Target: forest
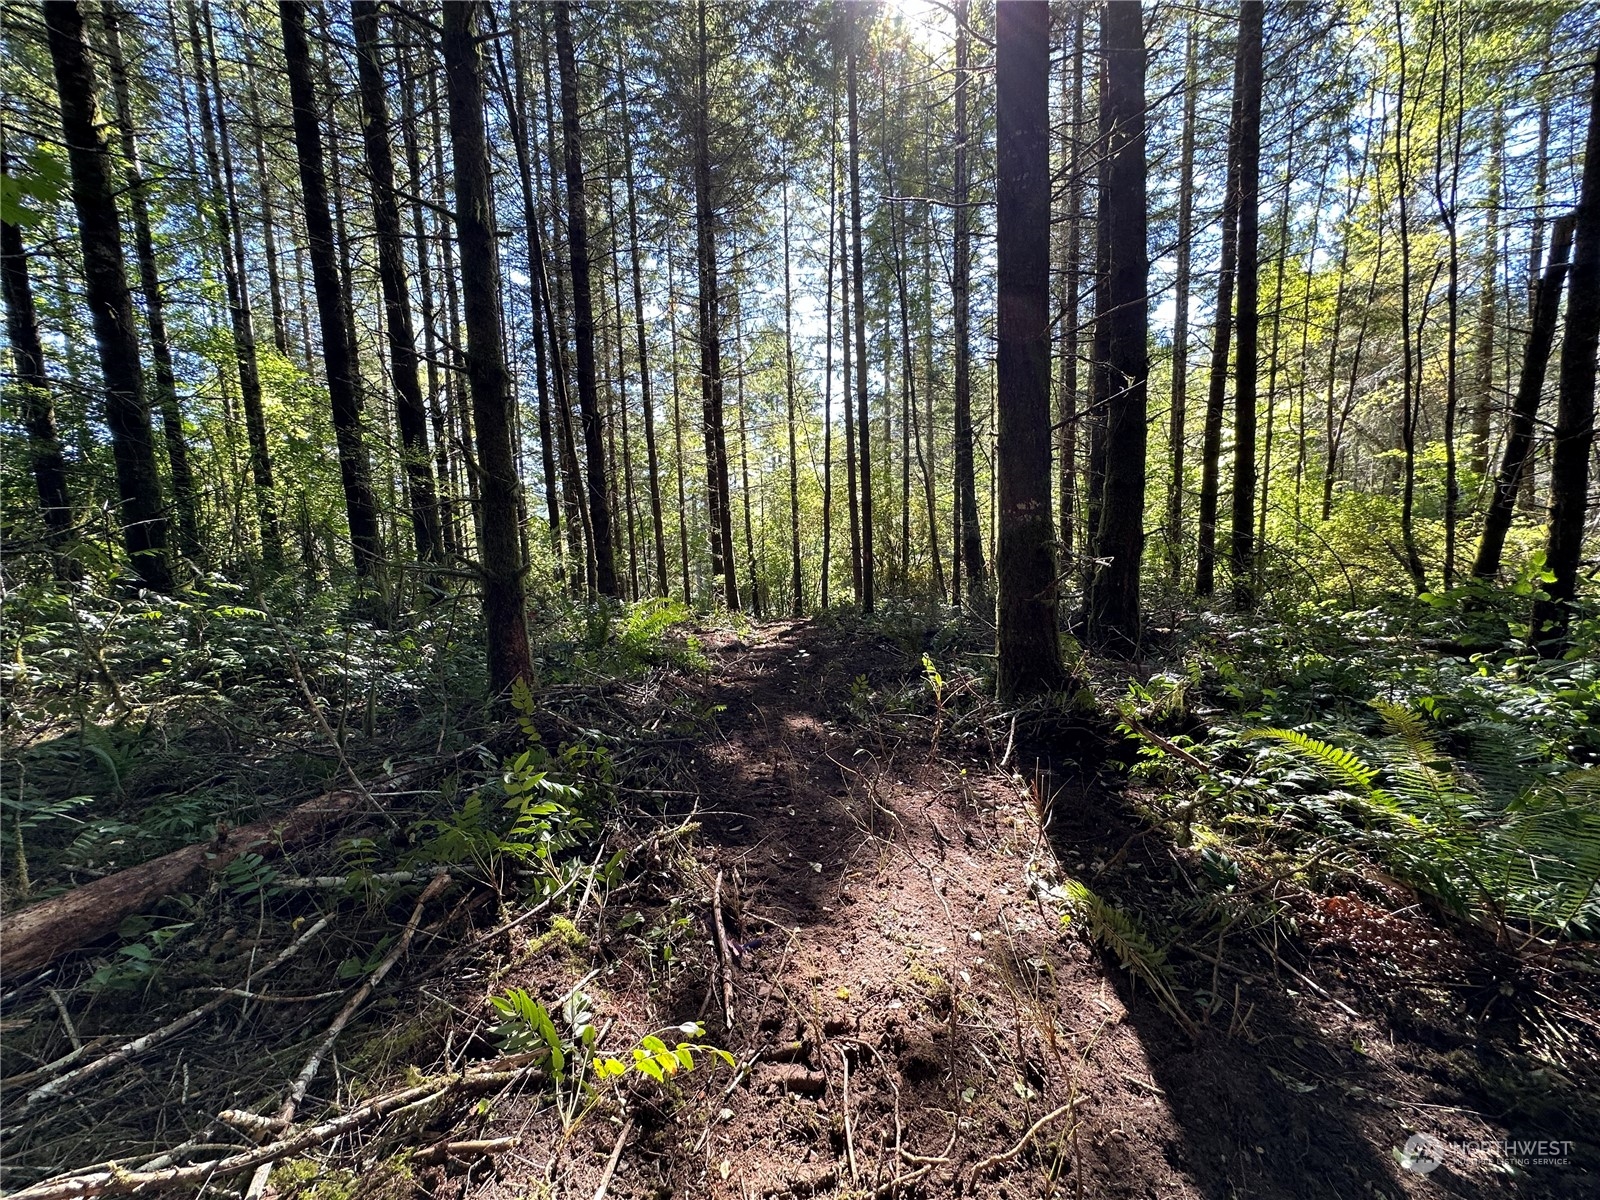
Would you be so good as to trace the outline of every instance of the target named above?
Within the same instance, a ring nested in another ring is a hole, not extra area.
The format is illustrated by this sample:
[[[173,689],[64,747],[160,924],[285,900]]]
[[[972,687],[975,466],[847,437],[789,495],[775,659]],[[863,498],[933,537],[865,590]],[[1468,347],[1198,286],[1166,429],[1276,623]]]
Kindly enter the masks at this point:
[[[272,1200],[1098,1198],[1592,1197],[1600,1188],[1600,478],[1594,406],[1600,333],[1600,9],[1592,1],[1098,0],[19,0],[0,7],[0,607],[0,1195],[17,1200],[176,1195]]]

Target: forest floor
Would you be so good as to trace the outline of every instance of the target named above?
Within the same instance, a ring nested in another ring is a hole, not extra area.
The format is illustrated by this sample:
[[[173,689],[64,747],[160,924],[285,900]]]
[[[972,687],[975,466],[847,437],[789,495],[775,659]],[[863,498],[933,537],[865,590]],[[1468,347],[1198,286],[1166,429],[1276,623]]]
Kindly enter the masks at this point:
[[[659,673],[644,684],[602,684],[603,712],[540,707],[543,741],[627,727],[642,748],[618,758],[619,791],[641,809],[606,845],[632,844],[629,878],[567,896],[564,918],[505,931],[519,904],[478,890],[431,924],[330,1062],[334,1099],[344,1106],[442,1072],[516,1063],[489,999],[520,986],[558,1015],[580,996],[603,1051],[623,1057],[647,1034],[701,1022],[700,1044],[728,1051],[735,1068],[704,1052],[662,1084],[636,1073],[593,1088],[524,1075],[474,1104],[435,1106],[407,1124],[328,1142],[277,1167],[265,1194],[303,1200],[579,1197],[1048,1197],[1594,1196],[1600,1180],[1592,1103],[1539,1084],[1538,1070],[1517,1049],[1514,1011],[1498,1029],[1492,1009],[1512,993],[1493,949],[1430,915],[1399,890],[1317,891],[1294,869],[1243,881],[1242,895],[1274,900],[1280,920],[1201,922],[1206,938],[1162,938],[1155,952],[1125,913],[1190,914],[1201,908],[1202,853],[1140,816],[1111,757],[1126,752],[1103,718],[964,706],[940,684],[934,706],[896,700],[932,684],[915,641],[823,621],[779,621],[701,634],[710,669]],[[24,1129],[21,1162],[61,1171],[70,1126],[115,1146],[112,1127],[142,1105],[165,1114],[203,1087],[203,1065],[245,1029],[272,1054],[186,1116],[143,1120],[149,1148],[217,1137],[202,1110],[225,1099],[268,1113],[345,993],[299,976],[284,1000],[217,1027],[193,1053],[142,1063],[136,1085],[108,1087],[50,1115],[51,1135]],[[1414,1134],[1443,1141],[1439,1166],[1400,1160]],[[1566,1008],[1598,1031],[1593,995]],[[390,930],[412,903],[388,904]]]

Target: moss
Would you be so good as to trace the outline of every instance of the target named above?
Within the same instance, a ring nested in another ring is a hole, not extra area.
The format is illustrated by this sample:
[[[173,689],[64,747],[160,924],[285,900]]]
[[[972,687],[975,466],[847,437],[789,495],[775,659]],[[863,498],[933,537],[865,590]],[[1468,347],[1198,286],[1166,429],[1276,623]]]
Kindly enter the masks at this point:
[[[431,1043],[438,1040],[440,1031],[447,1026],[452,1015],[448,1004],[435,1002],[422,1009],[415,1018],[405,1023],[374,1031],[348,1060],[351,1070],[364,1073],[377,1071],[397,1062],[410,1064],[423,1056],[420,1052]]]
[[[269,1188],[286,1200],[410,1200],[418,1191],[416,1180],[403,1155],[393,1160],[358,1172],[343,1168],[328,1168],[308,1158],[296,1158],[280,1164],[271,1172]]]
[[[558,916],[552,919],[550,929],[527,942],[527,954],[535,954],[557,946],[562,946],[571,951],[583,949],[588,943],[588,937],[584,934],[567,918]]]

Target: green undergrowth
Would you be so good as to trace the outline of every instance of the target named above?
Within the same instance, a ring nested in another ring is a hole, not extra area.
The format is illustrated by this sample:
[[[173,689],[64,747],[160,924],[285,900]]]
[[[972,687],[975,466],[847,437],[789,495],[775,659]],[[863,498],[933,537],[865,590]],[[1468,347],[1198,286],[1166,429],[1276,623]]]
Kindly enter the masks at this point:
[[[1553,661],[1527,653],[1513,619],[1513,601],[1468,590],[1352,612],[1312,605],[1287,613],[1196,619],[1163,669],[1130,686],[1117,703],[1124,729],[1140,743],[1135,775],[1145,782],[1154,813],[1220,864],[1258,848],[1315,858],[1328,869],[1378,869],[1410,887],[1445,914],[1486,926],[1503,938],[1589,939],[1600,929],[1600,625],[1580,620],[1573,652]]]

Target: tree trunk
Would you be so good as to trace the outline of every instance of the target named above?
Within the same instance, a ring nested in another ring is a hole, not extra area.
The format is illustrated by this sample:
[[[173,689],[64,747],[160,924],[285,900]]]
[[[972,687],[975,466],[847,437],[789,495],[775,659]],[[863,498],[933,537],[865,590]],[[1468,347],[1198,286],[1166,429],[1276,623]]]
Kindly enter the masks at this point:
[[[649,494],[658,595],[664,597],[668,594],[665,534],[659,475],[659,465],[651,374],[644,304],[644,288],[639,239],[632,134],[632,116],[627,87],[627,72],[620,45],[618,74],[622,115],[624,177],[625,177],[636,349],[640,382],[646,451],[647,483]]]
[[[1496,317],[1498,293],[1499,228],[1505,135],[1503,107],[1497,102],[1492,120],[1490,135],[1490,157],[1486,172],[1485,229],[1483,251],[1480,261],[1480,285],[1470,416],[1470,470],[1481,479],[1487,476],[1488,469],[1494,384],[1494,359],[1496,351]]]
[[[971,241],[970,237],[968,136],[968,94],[971,83],[969,36],[967,30],[970,0],[956,0],[956,47],[953,251],[952,293],[954,332],[954,484],[955,500],[953,518],[955,542],[953,595],[956,606],[960,606],[961,576],[965,570],[969,606],[981,610],[988,601],[975,480],[974,439],[971,410],[970,285]]]
[[[1186,441],[1189,321],[1194,198],[1194,164],[1198,91],[1198,14],[1189,18],[1186,38],[1183,117],[1180,151],[1180,172],[1176,259],[1175,304],[1171,374],[1171,410],[1169,416],[1169,447],[1171,459],[1171,476],[1167,512],[1167,551],[1171,578],[1175,583],[1181,578]]]
[[[577,72],[568,5],[554,7],[554,25],[562,117],[567,209],[567,236],[572,278],[578,400],[584,433],[590,538],[596,568],[595,589],[604,596],[615,597],[619,592],[610,519],[610,499],[605,460],[604,431],[598,402],[590,261],[582,155]]]
[[[1145,108],[1145,52],[1141,11],[1138,5],[1110,2],[1102,6],[1101,35],[1105,66],[1099,125],[1103,154],[1097,215],[1097,258],[1105,267],[1096,292],[1094,399],[1103,410],[1104,472],[1091,552],[1096,561],[1087,596],[1087,632],[1091,644],[1111,652],[1131,652],[1140,637],[1140,568],[1142,559],[1147,429],[1146,392],[1148,372],[1148,289]]]
[[[1201,485],[1198,500],[1198,533],[1195,589],[1197,597],[1209,598],[1215,590],[1216,527],[1219,502],[1221,448],[1233,324],[1233,301],[1237,270],[1243,82],[1246,46],[1241,35],[1235,59],[1225,196],[1221,220],[1221,244],[1208,390],[1202,437]]]
[[[838,207],[838,176],[837,99],[835,90],[829,125],[829,200],[827,230],[828,249],[826,258],[824,339],[825,343],[823,448],[822,494],[822,537],[820,571],[820,607],[825,611],[829,608],[832,544],[832,458],[833,436],[832,416],[834,332],[833,317],[836,218]]]
[[[792,319],[792,294],[790,244],[790,216],[787,174],[786,169],[782,189],[784,272],[784,325],[786,418],[788,445],[789,469],[791,592],[790,616],[798,618],[803,614],[803,598],[799,498],[798,456],[796,427],[798,418],[795,388]],[[831,295],[827,304],[831,308]]]
[[[418,561],[429,564],[444,560],[428,441],[428,417],[421,391],[398,202],[396,195],[385,81],[379,55],[378,5],[375,0],[353,0],[351,12],[356,44],[358,77],[364,118],[364,137],[378,247],[378,267],[384,303],[391,373],[396,393],[396,412]]]
[[[190,464],[165,317],[165,299],[159,278],[138,142],[135,131],[130,89],[120,41],[120,4],[105,3],[102,13],[109,72],[111,79],[122,150],[128,174],[128,191],[147,326],[149,330],[156,388],[155,409],[160,413],[176,512],[179,546],[188,558],[199,561],[203,552],[199,533],[198,496]]]
[[[158,592],[171,592],[174,583],[166,554],[166,525],[149,412],[144,396],[134,313],[126,275],[109,153],[96,101],[99,94],[82,15],[75,0],[49,0],[43,8],[71,171],[71,188],[83,258],[87,301],[99,353],[105,396],[105,417],[112,438],[125,546],[132,567],[146,586]]]
[[[1415,530],[1416,441],[1421,403],[1417,347],[1412,343],[1412,281],[1409,202],[1410,182],[1407,166],[1410,126],[1406,114],[1407,59],[1403,15],[1400,0],[1395,1],[1395,10],[1399,77],[1396,97],[1394,150],[1401,261],[1400,299],[1403,352],[1403,382],[1401,436],[1403,463],[1401,526],[1405,565],[1415,590],[1419,595],[1426,587],[1426,578],[1418,547]]]
[[[696,3],[698,64],[693,136],[703,420],[707,455],[708,506],[711,519],[712,570],[722,577],[725,601],[731,611],[740,608],[732,528],[731,495],[723,415],[723,385],[720,337],[720,305],[715,243],[711,156],[709,142],[710,107],[709,88],[709,56],[705,0]]]
[[[525,617],[523,569],[518,532],[518,479],[513,447],[513,403],[506,365],[499,303],[500,281],[494,230],[493,196],[484,113],[484,82],[479,40],[484,4],[464,1],[445,6],[442,43],[455,177],[456,219],[464,284],[467,376],[475,418],[483,515],[480,554],[491,694],[498,695],[531,672]]]
[[[274,347],[281,356],[288,358],[288,333],[278,255],[275,212],[272,197],[272,181],[266,156],[266,139],[256,78],[256,60],[248,41],[245,48],[246,78],[256,185],[260,197],[264,256],[268,279],[269,303]]]
[[[21,412],[28,435],[29,458],[55,577],[66,581],[78,573],[62,551],[73,525],[65,462],[57,430],[50,384],[46,373],[44,356],[21,227],[9,222],[0,222],[0,281],[3,285],[8,340],[12,358],[16,392],[8,396],[8,407]]]
[[[677,299],[673,261],[673,252],[669,224],[664,248],[667,276],[672,389],[672,418],[674,445],[674,468],[677,505],[680,579],[685,606],[693,603],[690,572],[687,526],[689,518],[685,482],[685,458],[683,442],[679,369],[679,347],[676,316]]]
[[[1564,214],[1553,224],[1548,263],[1536,289],[1519,380],[1507,426],[1506,441],[1472,574],[1477,579],[1494,579],[1500,572],[1505,539],[1516,507],[1521,480],[1529,469],[1537,416],[1560,313],[1560,294],[1567,272],[1573,220]]]
[[[1049,230],[1050,226],[1049,101],[1049,5],[1042,0],[1013,0],[998,7],[996,21],[998,332],[998,476],[997,613],[998,691],[1004,701],[1059,688],[1064,683],[1056,616],[1057,589],[1051,495],[1050,444]]]
[[[530,315],[534,344],[542,477],[551,552],[555,558],[557,578],[565,579],[567,559],[562,537],[562,521],[556,443],[550,403],[550,355],[560,353],[548,345],[543,324],[549,303],[543,293],[544,259],[541,234],[541,220],[531,154],[532,129],[525,84],[526,73],[520,3],[513,3],[508,11],[513,54],[509,73],[500,40],[495,41],[496,62],[499,66],[503,95],[510,116],[523,206],[525,244],[527,253]]]
[[[1581,190],[1575,219],[1565,327],[1559,370],[1558,406],[1553,445],[1549,526],[1545,568],[1556,577],[1546,587],[1547,597],[1536,602],[1530,634],[1541,654],[1552,657],[1566,650],[1572,606],[1576,596],[1586,528],[1590,459],[1595,436],[1596,351],[1600,343],[1600,53],[1596,53]]]
[[[760,620],[764,615],[757,574],[758,561],[755,555],[751,513],[751,494],[748,458],[745,343],[742,326],[742,302],[739,248],[736,240],[733,249],[733,273],[731,299],[735,345],[740,350],[736,378],[742,511],[746,554],[749,576],[749,602],[754,616]]]
[[[841,275],[841,332],[843,380],[841,395],[844,419],[853,596],[859,599],[862,587],[861,568],[860,515],[858,492],[856,420],[853,400],[852,349],[853,338],[850,255],[844,197],[840,196],[838,233]]]
[[[452,478],[448,426],[441,400],[440,361],[441,350],[436,334],[437,313],[423,200],[424,193],[414,76],[409,66],[410,31],[402,31],[407,50],[401,57],[402,132],[411,192],[411,221],[421,299],[424,354],[427,369],[429,417],[433,432],[439,518],[443,545],[452,561],[461,553],[455,515],[455,490]]]
[[[1252,605],[1256,588],[1256,556],[1254,510],[1257,476],[1256,448],[1259,323],[1259,182],[1264,5],[1261,0],[1243,0],[1240,11],[1241,84],[1239,138],[1237,347],[1234,416],[1234,452],[1230,552],[1230,565],[1235,603],[1242,608]]]
[[[373,577],[381,564],[382,549],[366,451],[363,441],[354,349],[348,342],[348,325],[328,197],[318,105],[314,87],[303,5],[292,0],[280,0],[280,12],[314,288],[322,334],[323,356],[356,571],[363,577]]]
[[[192,0],[188,4],[189,36],[204,153],[209,177],[211,221],[222,263],[258,513],[263,554],[269,564],[278,564],[283,557],[275,489],[257,359],[253,319],[247,280],[243,277],[244,247],[231,180],[231,148],[221,123],[220,92],[215,93],[217,106],[214,110],[213,78],[202,38],[199,6]]]
[[[871,614],[874,609],[874,533],[870,422],[868,396],[865,321],[863,242],[862,234],[857,77],[856,31],[853,20],[847,34],[852,40],[847,52],[848,133],[854,303],[856,389],[861,543],[861,584],[857,599],[863,614]]]

